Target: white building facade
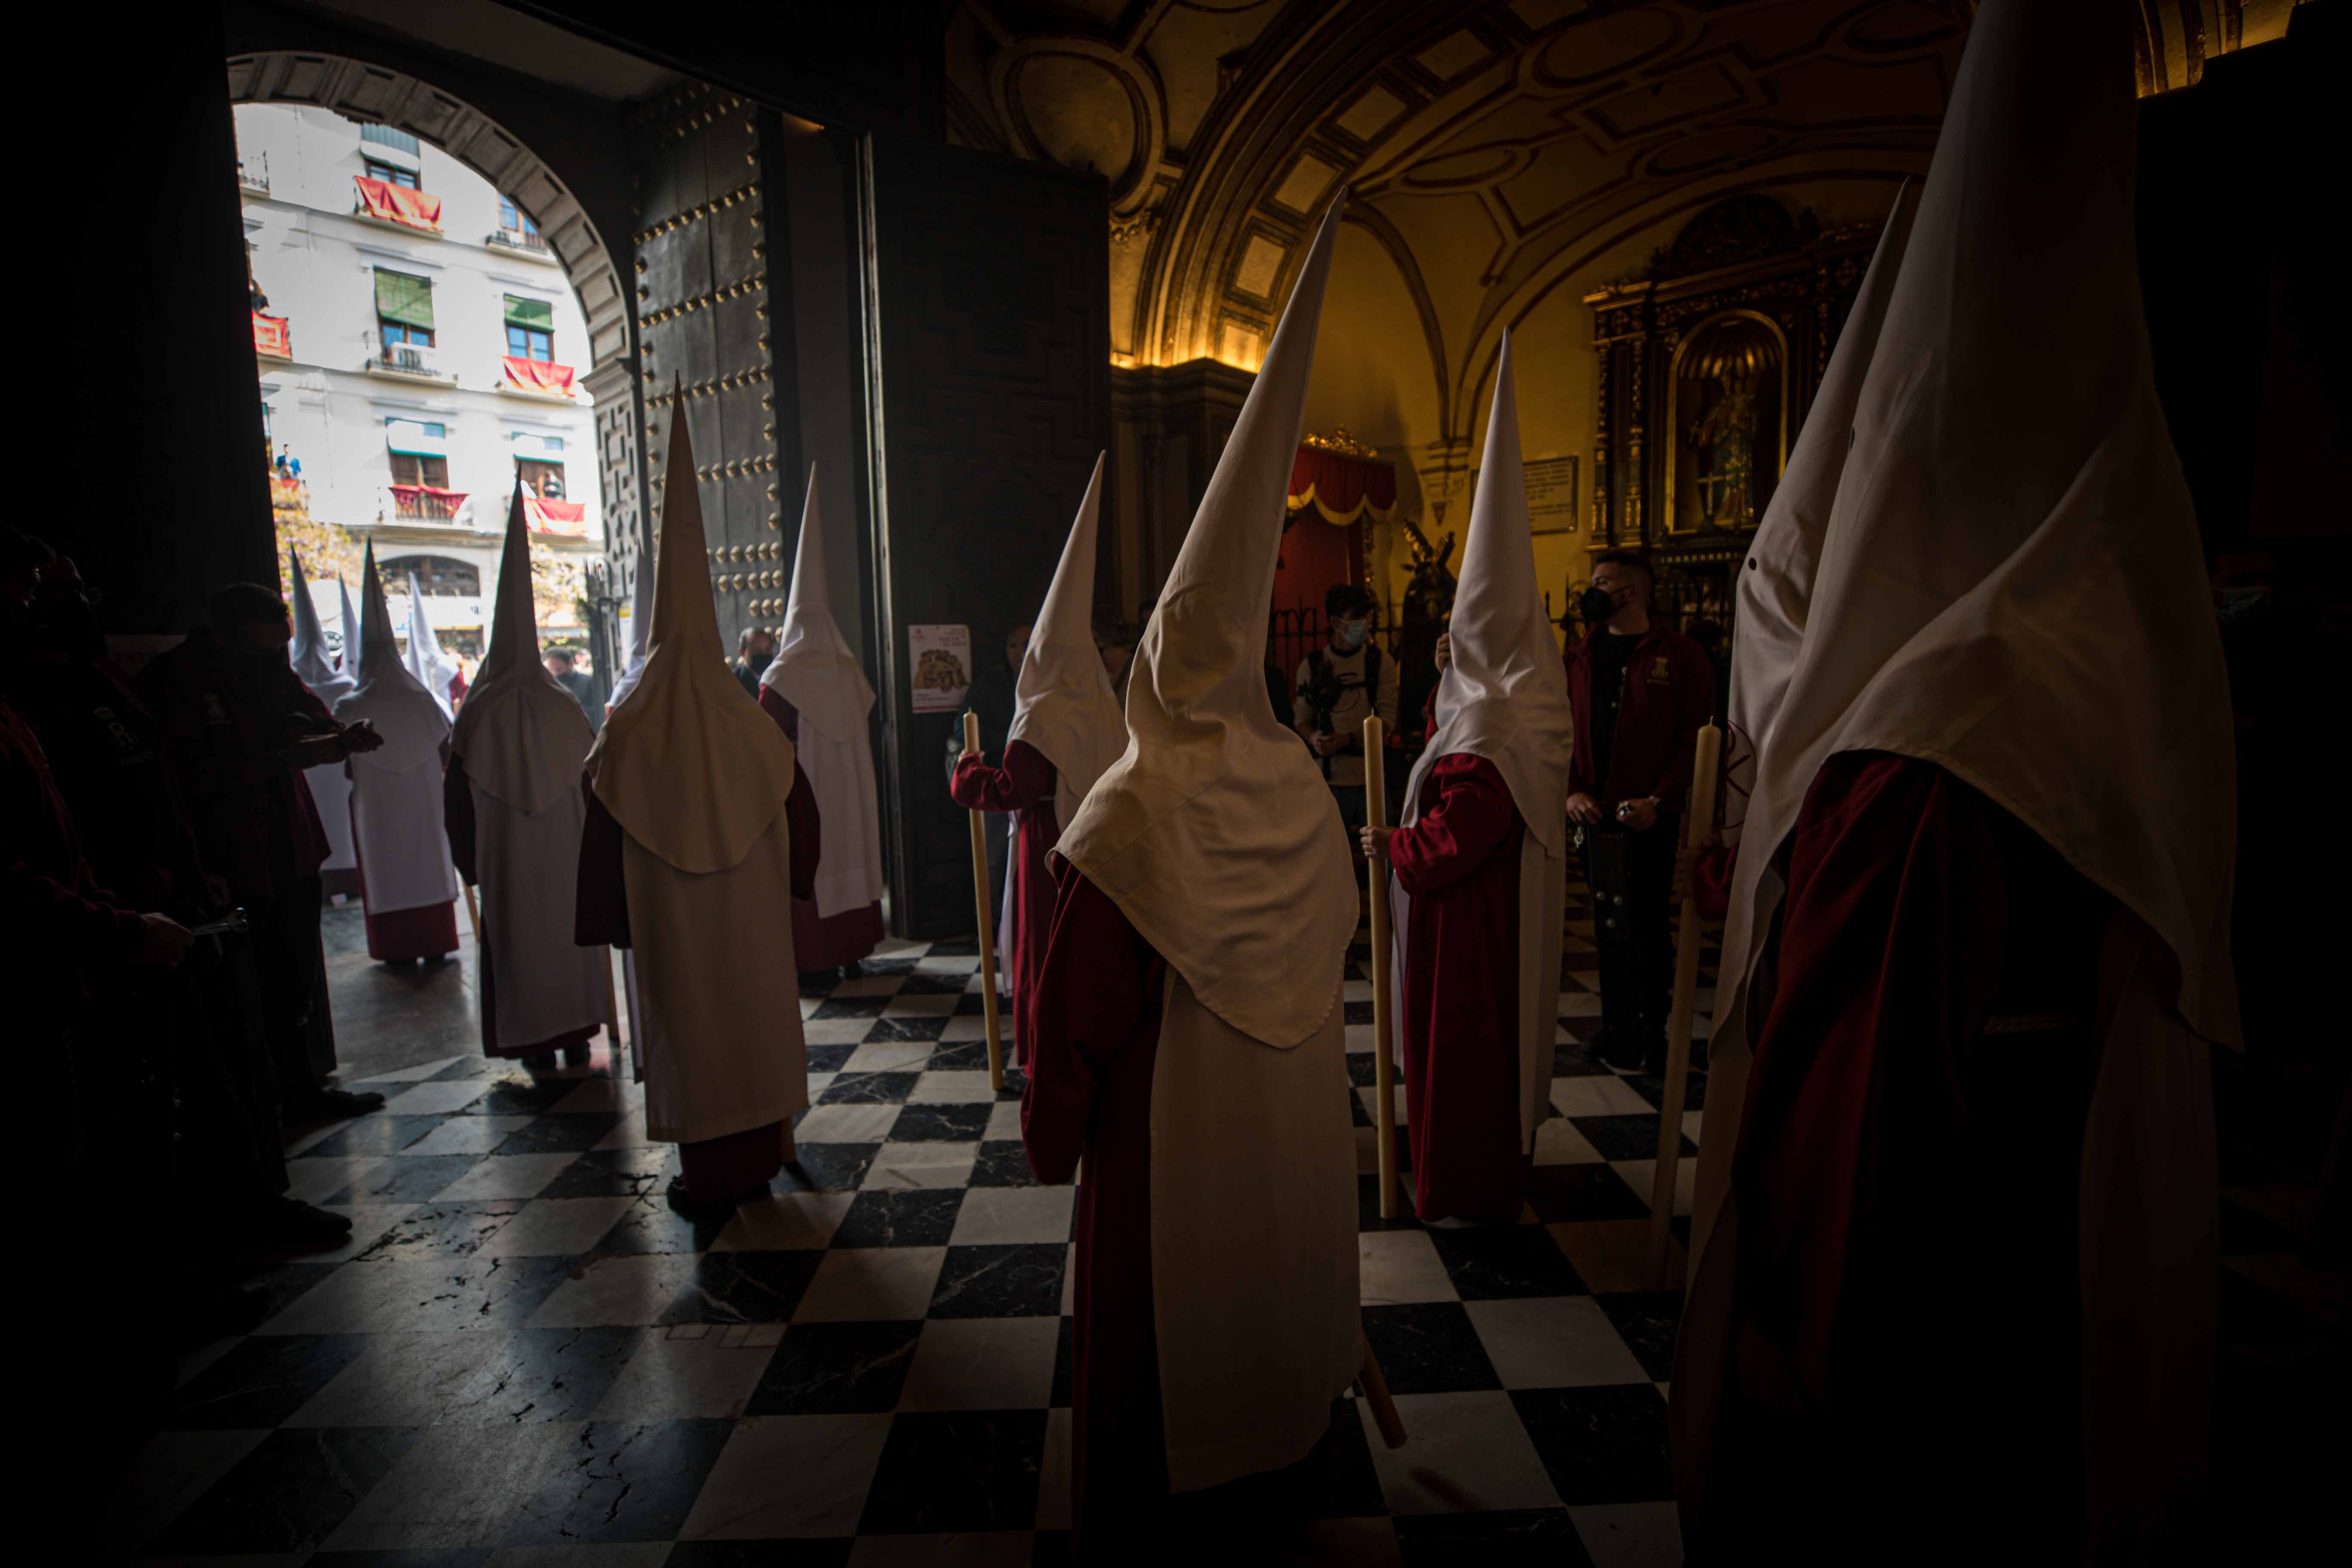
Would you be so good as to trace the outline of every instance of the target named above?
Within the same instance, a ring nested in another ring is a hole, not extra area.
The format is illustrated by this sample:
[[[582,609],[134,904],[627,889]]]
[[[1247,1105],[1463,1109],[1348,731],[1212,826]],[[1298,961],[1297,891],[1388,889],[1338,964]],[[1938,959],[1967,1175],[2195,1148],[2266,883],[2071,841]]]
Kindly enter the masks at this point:
[[[536,554],[583,568],[601,552],[603,534],[591,399],[572,369],[589,363],[586,318],[562,267],[525,212],[458,161],[406,133],[311,108],[239,104],[235,110],[263,403],[282,497],[297,490],[311,521],[348,533],[353,552],[373,542],[388,596],[404,600],[409,572],[423,584],[429,618],[446,649],[470,664],[485,648],[512,486],[524,481]],[[547,641],[570,641],[581,631],[567,599],[541,619]],[[341,645],[339,601],[331,582],[313,585],[329,640]]]

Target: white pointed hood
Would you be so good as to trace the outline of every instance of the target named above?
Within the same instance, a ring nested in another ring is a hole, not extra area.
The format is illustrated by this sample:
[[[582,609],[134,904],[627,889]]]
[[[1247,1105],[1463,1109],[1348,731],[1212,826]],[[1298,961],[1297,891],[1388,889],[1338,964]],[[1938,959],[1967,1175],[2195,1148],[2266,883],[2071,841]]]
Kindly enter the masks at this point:
[[[748,697],[727,668],[719,635],[684,396],[671,404],[672,430],[664,478],[663,524],[656,540],[649,653],[637,684],[614,710],[587,758],[596,796],[639,845],[678,870],[703,873],[730,869],[740,863],[782,813],[795,777],[793,745]]]
[[[337,579],[342,643],[339,667],[341,674],[355,682],[360,663],[362,642],[362,617],[357,614],[347,585],[339,575]]]
[[[1024,740],[1053,763],[1056,772],[1056,822],[1071,823],[1087,791],[1126,748],[1126,722],[1094,641],[1092,611],[1104,458],[1099,455],[1043,605],[1033,626],[1016,682],[1016,707],[1006,741]]]
[[[298,552],[289,549],[293,635],[289,647],[289,659],[296,675],[330,710],[352,688],[352,679],[338,669],[328,653],[313,595]]]
[[[802,722],[812,723],[831,740],[865,742],[876,695],[856,656],[840,631],[831,610],[818,498],[817,472],[811,465],[786,613],[776,656],[761,676],[761,685],[772,687],[797,710]]]
[[[418,578],[413,570],[406,574],[408,595],[406,616],[408,638],[404,660],[422,689],[431,694],[447,717],[454,712],[449,694],[449,681],[457,668],[444,655],[430,620]]]
[[[448,716],[402,660],[371,544],[363,556],[360,655],[353,689],[336,705],[335,717],[344,723],[368,720],[386,743],[375,751],[353,754],[352,764],[388,773],[405,772],[437,759],[439,749],[450,731]]]
[[[578,786],[583,763],[594,738],[577,700],[543,667],[536,625],[527,521],[520,484],[512,499],[499,578],[491,642],[455,722],[452,745],[469,780],[492,797],[533,815]]]
[[[1263,669],[1286,488],[1295,455],[1343,192],[1328,211],[1137,651],[1126,707],[1128,750],[1093,787],[1056,848],[1108,895],[1214,1015],[1268,1047],[1292,1048],[1315,1033],[1329,1016],[1360,909],[1350,857],[1331,791],[1296,734],[1277,721],[1267,701]]]
[[[1553,855],[1563,854],[1568,835],[1563,807],[1574,731],[1561,657],[1536,575],[1521,450],[1510,339],[1507,331],[1502,341],[1492,407],[1450,626],[1452,658],[1436,692],[1433,730],[1406,786],[1403,822],[1415,820],[1423,778],[1436,760],[1465,752],[1485,758],[1499,771],[1528,828]]]
[[[605,701],[608,715],[635,689],[642,676],[650,646],[656,572],[650,549],[639,560],[632,587],[628,645],[622,671]]]

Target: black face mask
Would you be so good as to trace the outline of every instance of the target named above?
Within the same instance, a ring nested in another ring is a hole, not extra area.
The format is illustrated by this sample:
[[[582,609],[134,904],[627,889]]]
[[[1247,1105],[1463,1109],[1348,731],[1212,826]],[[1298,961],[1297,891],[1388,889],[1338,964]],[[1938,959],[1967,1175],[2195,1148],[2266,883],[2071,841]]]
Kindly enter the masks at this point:
[[[1614,598],[1609,592],[1595,586],[1589,586],[1579,598],[1579,608],[1582,618],[1590,625],[1598,625],[1607,620],[1614,612],[1617,607]]]

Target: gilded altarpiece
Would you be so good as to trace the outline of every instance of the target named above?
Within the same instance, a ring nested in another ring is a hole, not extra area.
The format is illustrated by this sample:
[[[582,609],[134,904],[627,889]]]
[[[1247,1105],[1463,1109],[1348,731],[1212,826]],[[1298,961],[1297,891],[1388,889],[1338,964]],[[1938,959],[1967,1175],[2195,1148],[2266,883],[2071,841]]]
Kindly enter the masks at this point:
[[[1599,368],[1589,548],[1642,547],[1659,568],[1657,603],[1684,625],[1696,618],[1729,622],[1732,577],[1762,517],[1870,258],[1877,225],[1822,230],[1809,212],[1795,216],[1769,197],[1744,195],[1717,203],[1694,216],[1641,278],[1611,284],[1591,294]]]

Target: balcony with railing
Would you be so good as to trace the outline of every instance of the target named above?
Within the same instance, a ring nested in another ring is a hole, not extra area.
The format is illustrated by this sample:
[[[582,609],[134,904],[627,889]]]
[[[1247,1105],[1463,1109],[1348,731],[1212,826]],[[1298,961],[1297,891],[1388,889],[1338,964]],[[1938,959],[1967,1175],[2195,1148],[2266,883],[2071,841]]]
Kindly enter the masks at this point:
[[[504,251],[522,258],[551,262],[557,260],[543,236],[533,227],[502,227],[487,234],[484,244],[490,248]]]
[[[362,334],[362,342],[368,345],[370,354],[362,368],[376,374],[444,384],[454,384],[455,376],[440,366],[436,346],[412,342],[384,342],[379,334]]]
[[[237,179],[241,194],[268,198],[271,191],[267,153],[257,153],[254,154],[239,154],[237,164]]]
[[[387,487],[393,501],[393,517],[401,521],[448,522],[458,519],[468,493],[425,486],[394,484]]]
[[[352,176],[355,187],[353,216],[394,227],[438,235],[441,231],[442,199],[415,188],[361,174]]]

